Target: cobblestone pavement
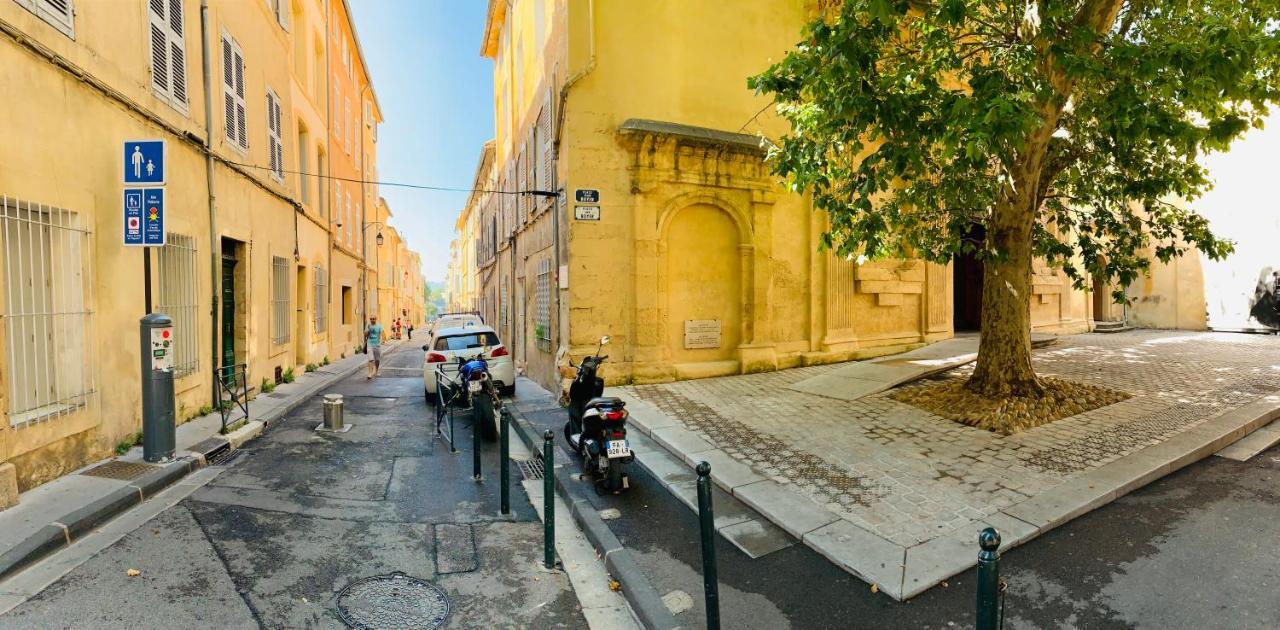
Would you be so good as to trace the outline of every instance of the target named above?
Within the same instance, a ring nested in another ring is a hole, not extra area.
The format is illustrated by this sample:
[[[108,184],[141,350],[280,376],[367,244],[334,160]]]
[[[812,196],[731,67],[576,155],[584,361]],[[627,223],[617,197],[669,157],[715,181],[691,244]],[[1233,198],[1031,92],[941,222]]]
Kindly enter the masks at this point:
[[[928,541],[1062,484],[1073,476],[1165,440],[1218,415],[1280,389],[1280,337],[1238,334],[1173,331],[1133,331],[1115,334],[1087,334],[1061,338],[1057,344],[1033,353],[1037,373],[1121,390],[1133,395],[1130,399],[1008,437],[953,422],[879,394],[850,402],[789,390],[785,386],[833,369],[837,366],[806,367],[768,373],[629,387],[627,392],[653,405],[710,443],[778,483],[787,484],[850,522],[907,548]],[[954,369],[936,378],[966,378],[972,367]]]

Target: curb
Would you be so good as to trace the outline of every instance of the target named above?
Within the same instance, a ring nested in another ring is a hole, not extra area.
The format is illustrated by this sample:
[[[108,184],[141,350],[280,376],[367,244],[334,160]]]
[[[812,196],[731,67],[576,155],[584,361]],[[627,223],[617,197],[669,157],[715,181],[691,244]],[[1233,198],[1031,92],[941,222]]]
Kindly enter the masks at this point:
[[[51,554],[71,544],[109,520],[148,499],[206,464],[204,453],[191,453],[144,475],[127,485],[113,490],[105,495],[58,518],[12,548],[0,555],[0,581],[5,579]],[[231,442],[233,450],[260,434],[265,426],[279,419],[311,398],[321,390],[365,367],[363,362],[348,369],[332,373],[332,377],[300,391],[293,400],[274,408],[255,419],[251,420],[241,429],[225,436],[214,434],[211,439]]]
[[[575,521],[582,529],[585,535],[601,556],[609,573],[623,585],[622,593],[642,623],[652,630],[677,630],[682,627],[668,609],[657,591],[642,572],[629,550],[625,548],[592,507],[590,503],[571,482],[570,473],[561,466],[555,466],[550,472],[554,477],[557,492],[569,507]],[[542,441],[538,432],[513,405],[507,404],[503,407],[511,413],[511,426],[530,451],[541,457]]]
[[[202,466],[202,461],[192,457],[182,457],[140,477],[128,485],[115,489],[104,496],[55,520],[0,556],[0,580],[8,577],[48,555],[70,545],[105,522],[156,494]]]

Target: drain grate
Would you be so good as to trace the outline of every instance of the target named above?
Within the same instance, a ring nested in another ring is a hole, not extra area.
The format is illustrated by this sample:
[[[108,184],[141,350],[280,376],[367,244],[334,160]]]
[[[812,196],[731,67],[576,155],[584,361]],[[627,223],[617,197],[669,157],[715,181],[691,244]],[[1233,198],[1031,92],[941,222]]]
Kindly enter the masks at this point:
[[[337,596],[337,611],[340,618],[348,627],[363,630],[372,630],[410,628],[438,628],[444,624],[450,614],[450,605],[447,597],[441,589],[430,583],[399,572],[365,578],[346,586]]]
[[[522,475],[527,480],[540,480],[544,478],[545,470],[542,460],[537,458],[521,461],[517,462]]]
[[[208,466],[228,466],[241,456],[245,451],[238,449],[228,449],[217,452],[206,460]]]
[[[113,460],[82,473],[81,475],[128,481],[134,480],[157,468],[148,464]]]

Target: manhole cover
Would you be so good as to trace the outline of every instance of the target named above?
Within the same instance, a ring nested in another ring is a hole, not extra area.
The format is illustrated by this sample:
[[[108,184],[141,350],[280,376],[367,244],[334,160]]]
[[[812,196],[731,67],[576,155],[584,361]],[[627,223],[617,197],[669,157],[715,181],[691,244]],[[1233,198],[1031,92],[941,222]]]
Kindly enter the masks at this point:
[[[157,468],[147,464],[114,460],[81,473],[83,475],[127,481],[131,481]]]
[[[392,574],[369,577],[350,584],[339,593],[337,599],[337,608],[340,619],[351,628],[374,630],[397,628],[439,628],[446,620],[450,611],[448,599],[443,591],[431,583],[398,572]]]

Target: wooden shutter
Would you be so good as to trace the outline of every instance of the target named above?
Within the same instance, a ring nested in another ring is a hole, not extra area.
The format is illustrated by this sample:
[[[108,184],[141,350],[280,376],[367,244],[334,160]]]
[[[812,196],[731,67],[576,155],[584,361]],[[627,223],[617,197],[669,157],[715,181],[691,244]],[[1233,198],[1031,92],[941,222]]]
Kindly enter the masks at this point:
[[[73,0],[18,0],[18,3],[69,37],[74,38],[74,13]]]
[[[290,4],[289,0],[275,0],[276,4],[276,12],[277,20],[280,25],[285,31],[289,30],[290,23],[289,16],[289,8]]]
[[[283,151],[281,111],[279,97],[272,91],[268,89],[267,96],[268,148],[270,170],[273,176],[283,181]]]
[[[527,188],[525,161],[526,157],[522,151],[517,160],[517,196],[518,222],[523,225],[527,216],[527,208],[526,201],[527,195],[523,194]]]
[[[236,106],[236,127],[239,143],[242,149],[247,149],[249,145],[247,133],[244,75],[244,64],[243,53],[237,44],[233,42],[234,56]]]
[[[543,146],[534,148],[543,152],[542,190],[553,191],[557,190],[556,177],[554,130],[555,115],[553,109],[554,100],[549,92],[545,100],[539,123]],[[554,198],[542,198],[549,205],[555,202]]]
[[[185,52],[185,41],[183,0],[169,0],[169,13],[168,17],[171,79],[171,94],[173,104],[185,111],[187,104],[187,80]]]
[[[151,70],[154,90],[158,94],[167,98],[171,94],[169,33],[167,0],[149,0],[149,19],[152,62]]]
[[[236,120],[235,73],[233,66],[235,62],[232,43],[228,37],[224,35],[222,39],[222,47],[224,102],[224,123],[226,131],[226,137],[229,142],[238,144],[238,137],[236,131]]]

